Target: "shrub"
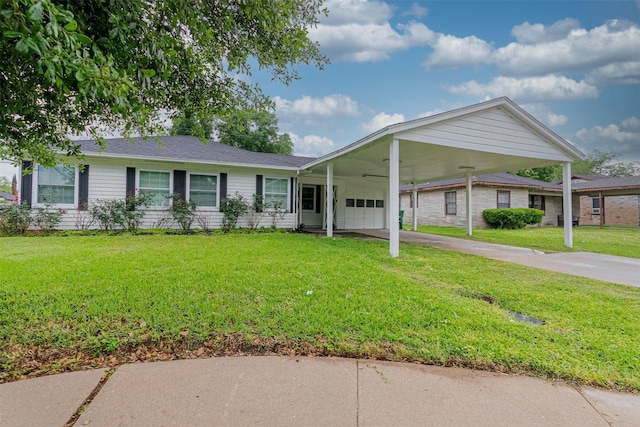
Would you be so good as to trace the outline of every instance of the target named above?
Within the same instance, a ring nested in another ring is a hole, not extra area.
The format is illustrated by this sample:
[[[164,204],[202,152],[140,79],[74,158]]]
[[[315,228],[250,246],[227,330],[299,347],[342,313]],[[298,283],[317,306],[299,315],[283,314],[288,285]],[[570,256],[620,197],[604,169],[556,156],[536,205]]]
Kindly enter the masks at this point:
[[[98,199],[90,209],[90,213],[102,230],[107,230],[123,229],[132,232],[136,232],[139,228],[144,216],[144,211],[138,209],[149,205],[151,198],[150,194],[144,194],[128,195],[125,200],[107,199]]]
[[[244,215],[247,223],[247,227],[248,227],[250,231],[254,231],[259,225],[261,221],[264,216],[265,203],[262,195],[253,194],[253,201],[248,207],[247,211]]]
[[[179,224],[183,232],[187,233],[190,229],[196,214],[196,204],[192,201],[187,202],[178,192],[171,195],[172,204],[169,211],[174,220]]]
[[[492,228],[520,229],[527,225],[538,224],[541,222],[544,215],[544,211],[530,208],[503,208],[499,209],[488,209],[483,211],[483,218]]]
[[[220,210],[223,214],[222,225],[222,229],[225,233],[236,227],[238,219],[248,211],[249,207],[243,196],[236,191],[235,196],[222,199],[220,203]]]
[[[39,208],[35,209],[35,214],[33,215],[32,224],[44,233],[48,234],[56,228],[61,221],[62,215],[65,211],[61,209],[52,209],[51,204],[45,204],[44,208]]]
[[[14,203],[7,203],[0,206],[0,233],[4,235],[24,235],[31,225],[32,224],[31,207],[24,203],[12,202]]]
[[[280,200],[278,201],[274,200],[269,207],[271,208],[267,210],[267,214],[271,217],[271,223],[272,228],[276,228],[279,222],[284,219],[287,213],[287,210],[282,208],[284,201]]]

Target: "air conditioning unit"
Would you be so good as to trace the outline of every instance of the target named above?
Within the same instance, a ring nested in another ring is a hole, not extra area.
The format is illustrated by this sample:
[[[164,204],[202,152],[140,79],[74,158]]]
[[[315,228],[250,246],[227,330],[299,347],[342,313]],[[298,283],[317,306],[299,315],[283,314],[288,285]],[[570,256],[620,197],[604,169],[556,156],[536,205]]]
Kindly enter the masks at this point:
[[[599,213],[600,215],[600,208],[592,208],[592,214],[598,215]]]

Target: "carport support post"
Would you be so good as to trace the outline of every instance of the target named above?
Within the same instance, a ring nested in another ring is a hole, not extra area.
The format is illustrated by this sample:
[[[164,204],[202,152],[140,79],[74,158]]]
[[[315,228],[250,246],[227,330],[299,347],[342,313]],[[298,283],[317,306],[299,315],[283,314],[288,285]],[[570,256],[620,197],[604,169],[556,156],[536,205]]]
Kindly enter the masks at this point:
[[[417,186],[414,181],[413,183],[412,194],[413,202],[412,207],[413,205],[412,212],[413,222],[412,227],[413,231],[417,231],[417,207],[418,201]]]
[[[327,237],[333,237],[333,163],[327,163],[327,172],[326,195],[326,217]]]
[[[562,163],[563,171],[563,208],[564,230],[564,242],[566,247],[571,248],[573,247],[572,220],[572,203],[571,180],[571,163],[567,162]]]
[[[470,236],[472,235],[472,186],[471,173],[469,170],[466,175],[466,223],[467,235]]]
[[[390,253],[391,257],[399,257],[399,141],[394,138],[390,144],[389,160],[389,233]]]

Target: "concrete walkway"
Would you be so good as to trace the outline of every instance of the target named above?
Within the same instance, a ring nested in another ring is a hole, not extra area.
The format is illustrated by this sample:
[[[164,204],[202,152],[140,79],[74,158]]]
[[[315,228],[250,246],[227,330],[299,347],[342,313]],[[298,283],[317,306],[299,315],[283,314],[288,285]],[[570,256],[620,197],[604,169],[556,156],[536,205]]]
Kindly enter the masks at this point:
[[[563,273],[625,285],[640,287],[640,259],[581,252],[546,253],[531,249],[486,243],[470,240],[440,236],[410,231],[402,230],[400,236],[400,242],[419,244],[446,250],[455,251],[477,255],[492,259],[524,265],[551,271]],[[389,236],[389,230],[351,230],[350,232],[388,240]]]
[[[640,395],[624,394],[591,389],[577,389],[561,382],[553,383],[534,378],[460,369],[353,359],[262,356],[258,357],[233,357],[125,365],[116,369],[95,393],[105,371],[98,370],[56,375],[0,385],[0,426],[63,426],[77,413],[82,413],[74,425],[81,426],[418,426],[432,425],[437,426],[640,426]],[[79,411],[85,400],[93,394],[91,402]]]

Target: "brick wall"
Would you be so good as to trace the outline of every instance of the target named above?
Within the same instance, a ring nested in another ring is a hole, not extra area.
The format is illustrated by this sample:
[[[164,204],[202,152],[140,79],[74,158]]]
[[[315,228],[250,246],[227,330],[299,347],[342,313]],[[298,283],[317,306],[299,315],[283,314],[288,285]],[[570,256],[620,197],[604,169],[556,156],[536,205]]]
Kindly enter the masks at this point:
[[[605,225],[613,225],[636,226],[640,225],[640,196],[636,195],[630,195],[626,196],[610,196],[604,198],[605,216]],[[592,213],[592,197],[586,196],[580,196],[580,220],[581,224],[589,224],[600,225],[600,215]]]
[[[455,188],[457,189],[418,192],[418,202],[417,211],[418,225],[430,225],[462,227],[466,227],[466,188]],[[486,209],[497,209],[497,191],[510,191],[510,203],[512,208],[528,208],[528,189],[474,186],[472,198],[473,208],[473,228],[486,228],[487,225],[482,217],[482,211]],[[410,205],[411,193],[401,194],[401,204],[400,209],[405,211],[404,218],[404,224],[413,224],[413,210]],[[445,215],[445,195],[446,191],[456,191],[457,215]],[[551,205],[554,211],[545,216],[547,225],[555,225],[555,204],[552,200]]]

